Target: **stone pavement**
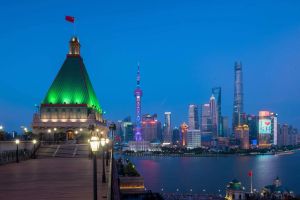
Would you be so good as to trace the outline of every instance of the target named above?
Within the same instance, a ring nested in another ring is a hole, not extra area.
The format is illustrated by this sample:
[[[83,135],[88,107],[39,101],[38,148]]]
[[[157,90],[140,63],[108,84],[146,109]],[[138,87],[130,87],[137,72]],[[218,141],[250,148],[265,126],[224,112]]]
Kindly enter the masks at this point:
[[[93,179],[92,175],[93,171],[92,160],[85,158],[48,158],[46,159],[36,159],[20,162],[19,164],[15,163],[0,166],[0,200],[7,200],[5,199],[13,200],[64,200],[68,199],[77,200],[93,199]],[[98,185],[98,199],[107,199],[108,184],[109,180],[108,179],[110,172],[109,167],[106,167],[107,177],[107,183],[102,185],[102,159],[97,159]]]

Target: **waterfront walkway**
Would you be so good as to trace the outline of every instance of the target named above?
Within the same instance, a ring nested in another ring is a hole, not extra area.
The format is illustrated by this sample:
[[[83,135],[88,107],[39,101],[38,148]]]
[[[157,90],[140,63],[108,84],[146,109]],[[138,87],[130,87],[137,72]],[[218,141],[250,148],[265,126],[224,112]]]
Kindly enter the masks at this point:
[[[93,171],[92,160],[85,158],[46,158],[42,159],[34,159],[18,163],[14,163],[0,166],[0,199],[27,200],[32,200],[36,199],[41,200],[63,200],[70,199],[75,200],[92,199],[93,195],[93,179],[92,175]],[[108,199],[108,186],[110,174],[110,167],[106,167],[107,183],[102,184],[101,180],[102,170],[102,160],[98,158],[98,199]]]

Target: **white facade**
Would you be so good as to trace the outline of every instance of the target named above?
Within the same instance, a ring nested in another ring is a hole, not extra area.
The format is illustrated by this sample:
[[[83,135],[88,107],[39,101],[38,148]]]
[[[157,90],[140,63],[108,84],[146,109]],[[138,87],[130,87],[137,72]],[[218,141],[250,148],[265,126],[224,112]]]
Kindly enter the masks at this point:
[[[273,119],[273,144],[276,145],[278,144],[278,124],[277,115],[275,115]]]
[[[150,147],[150,142],[148,141],[130,141],[128,142],[129,148],[130,150],[135,152],[144,151],[149,151]]]
[[[189,125],[188,125],[190,129],[199,129],[199,125],[198,110],[198,106],[194,104],[190,104],[189,107],[188,115],[189,119]]]
[[[201,108],[200,125],[200,129],[201,131],[205,131],[206,132],[211,130],[211,126],[210,113],[210,104],[202,104]]]
[[[187,147],[188,149],[192,149],[196,148],[201,147],[201,131],[199,130],[195,130],[195,129],[193,130],[188,130],[187,133]]]
[[[172,136],[171,121],[171,112],[166,112],[164,114],[165,116],[165,120],[163,132],[163,142],[166,143],[171,143],[172,141]]]

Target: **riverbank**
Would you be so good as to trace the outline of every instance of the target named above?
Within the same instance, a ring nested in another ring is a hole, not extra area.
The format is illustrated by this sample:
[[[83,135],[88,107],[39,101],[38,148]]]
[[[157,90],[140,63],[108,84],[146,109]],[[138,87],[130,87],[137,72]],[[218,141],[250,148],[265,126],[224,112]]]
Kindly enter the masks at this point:
[[[299,148],[295,149],[286,151],[278,151],[262,153],[260,152],[238,153],[203,153],[199,154],[195,153],[174,153],[164,152],[160,153],[154,152],[123,152],[122,155],[138,157],[220,157],[239,156],[253,156],[272,155],[276,156],[281,155],[287,155],[292,154],[296,151],[300,150]]]

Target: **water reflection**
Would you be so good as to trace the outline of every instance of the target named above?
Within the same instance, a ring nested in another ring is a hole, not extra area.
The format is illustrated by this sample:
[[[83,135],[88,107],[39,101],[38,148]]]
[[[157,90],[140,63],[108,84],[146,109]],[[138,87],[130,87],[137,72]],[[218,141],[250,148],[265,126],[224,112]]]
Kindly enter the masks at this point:
[[[240,180],[247,190],[250,190],[250,178],[248,177],[248,173],[251,169],[253,172],[253,178],[254,188],[259,188],[272,183],[273,179],[278,175],[282,180],[284,185],[295,191],[296,193],[300,193],[300,185],[296,183],[300,178],[300,151],[294,154],[281,156],[266,155],[262,156],[239,156],[217,157],[133,157],[130,158],[144,178],[146,187],[151,190],[159,192],[163,189],[164,192],[176,192],[178,190],[182,192],[203,193],[220,193],[224,194],[224,191],[228,182],[235,178]]]

